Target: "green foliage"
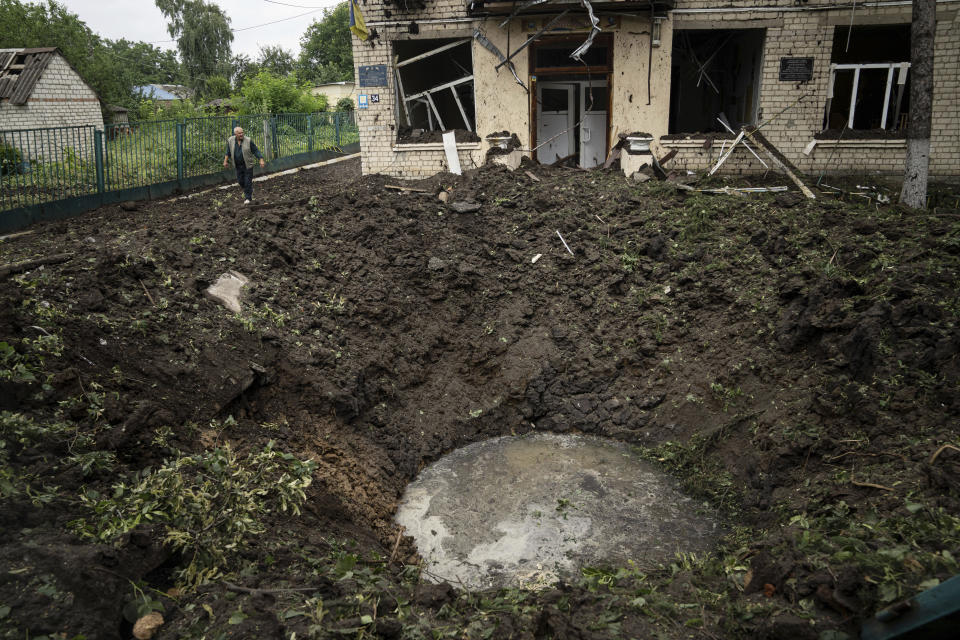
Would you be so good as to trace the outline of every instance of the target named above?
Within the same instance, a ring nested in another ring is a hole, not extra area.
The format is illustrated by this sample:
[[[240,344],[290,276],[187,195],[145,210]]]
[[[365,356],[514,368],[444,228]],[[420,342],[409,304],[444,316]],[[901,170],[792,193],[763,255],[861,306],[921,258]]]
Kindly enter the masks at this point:
[[[290,75],[294,72],[296,65],[296,60],[292,54],[280,46],[268,46],[260,46],[258,54],[257,65],[261,71],[267,71],[275,75],[282,76]]]
[[[17,383],[34,383],[43,376],[44,358],[49,355],[56,356],[61,355],[63,346],[59,335],[42,335],[35,339],[25,338],[19,341],[22,351],[18,351],[14,346],[6,342],[0,342],[0,379]]]
[[[216,75],[208,78],[206,84],[205,98],[213,99],[230,97],[231,92],[231,86],[229,78],[223,75]]]
[[[278,76],[266,71],[262,71],[244,83],[241,93],[241,106],[248,112],[271,113],[308,113],[326,110],[327,104],[325,96],[312,96],[308,86],[299,84],[293,76]]]
[[[172,52],[164,51],[148,43],[135,43],[123,39],[112,41],[100,38],[75,14],[68,11],[65,6],[53,0],[43,3],[32,4],[19,0],[0,0],[0,31],[3,47],[57,46],[68,61],[105,103],[133,107],[132,86],[153,82],[178,82],[181,74],[180,66]]]
[[[928,579],[932,573],[954,575],[960,568],[955,555],[960,547],[960,520],[940,507],[925,506],[907,499],[904,503],[904,513],[890,516],[871,510],[851,518],[851,508],[842,500],[821,509],[815,514],[803,514],[792,516],[788,522],[794,535],[788,544],[807,556],[815,565],[826,566],[839,563],[855,565],[865,581],[865,589],[872,589],[875,599],[883,604],[888,604],[934,585],[936,581]]]
[[[19,150],[12,146],[0,141],[0,175],[8,175],[18,173],[22,162],[22,156]]]
[[[322,19],[311,24],[301,38],[301,52],[298,62],[300,78],[317,84],[353,79],[353,64],[351,34],[349,30],[349,9],[346,2],[342,2],[332,9],[325,9]]]
[[[335,110],[338,112],[348,112],[354,110],[354,103],[352,99],[347,97],[339,99],[336,105]]]
[[[165,543],[183,554],[186,563],[179,577],[187,585],[196,585],[221,575],[228,558],[252,537],[266,531],[265,515],[278,510],[299,515],[315,464],[275,450],[271,441],[264,449],[241,459],[227,446],[165,462],[159,469],[144,469],[129,482],[117,482],[110,497],[88,489],[80,499],[92,510],[92,516],[71,522],[75,531],[82,536],[102,541],[112,541],[143,523],[161,523],[165,529]]]
[[[6,499],[14,496],[27,495],[38,507],[50,501],[55,495],[56,487],[45,487],[38,489],[32,485],[34,477],[17,472],[10,463],[10,456],[14,447],[23,448],[65,439],[74,433],[74,425],[60,421],[38,422],[31,417],[18,413],[5,411],[0,413],[0,498]]]

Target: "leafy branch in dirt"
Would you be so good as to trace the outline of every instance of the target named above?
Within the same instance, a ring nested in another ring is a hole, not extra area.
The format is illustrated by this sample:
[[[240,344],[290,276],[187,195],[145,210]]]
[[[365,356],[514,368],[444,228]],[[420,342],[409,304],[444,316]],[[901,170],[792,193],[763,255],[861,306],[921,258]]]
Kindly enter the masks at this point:
[[[63,349],[62,341],[58,335],[42,335],[34,339],[25,338],[20,341],[21,347],[21,352],[7,342],[0,342],[0,381],[9,381],[15,383],[34,383],[44,376],[43,372],[44,360],[46,356],[60,356]],[[48,384],[45,379],[44,385]]]
[[[106,497],[88,488],[80,498],[93,512],[92,517],[75,520],[70,524],[79,535],[103,541],[112,541],[143,523],[162,523],[165,528],[164,543],[183,554],[187,562],[178,575],[184,584],[194,586],[222,575],[228,558],[252,537],[266,531],[265,515],[277,510],[299,515],[315,466],[315,462],[298,460],[293,455],[275,450],[272,440],[265,448],[242,459],[228,446],[168,461],[156,470],[145,469],[137,474],[131,483],[115,483],[112,496]]]

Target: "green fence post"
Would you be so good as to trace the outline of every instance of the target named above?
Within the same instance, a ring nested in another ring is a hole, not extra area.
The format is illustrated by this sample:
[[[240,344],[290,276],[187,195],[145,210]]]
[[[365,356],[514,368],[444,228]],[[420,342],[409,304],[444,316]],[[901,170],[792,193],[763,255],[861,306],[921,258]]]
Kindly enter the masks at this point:
[[[307,115],[308,144],[308,151],[312,152],[314,147],[313,136],[312,118],[311,115]]]
[[[176,142],[177,164],[177,177],[178,181],[184,179],[184,160],[183,156],[184,142],[184,123],[176,123]]]
[[[334,143],[336,147],[341,147],[340,118],[341,112],[335,112],[333,117],[334,121],[335,131],[335,139]]]
[[[94,130],[94,146],[97,186],[98,194],[103,194],[105,189],[103,150],[104,146],[103,139],[103,131],[99,130]]]
[[[271,139],[273,146],[273,154],[274,158],[280,157],[280,146],[279,141],[277,135],[277,117],[274,115],[271,119]]]

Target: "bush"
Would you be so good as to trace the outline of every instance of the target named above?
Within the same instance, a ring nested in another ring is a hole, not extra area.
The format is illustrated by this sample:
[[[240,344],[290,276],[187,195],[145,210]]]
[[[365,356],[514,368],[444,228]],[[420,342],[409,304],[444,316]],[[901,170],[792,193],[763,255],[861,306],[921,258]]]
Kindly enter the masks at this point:
[[[22,153],[16,148],[0,141],[0,175],[10,175],[20,172],[22,163]]]
[[[352,111],[354,110],[354,105],[353,98],[345,97],[338,100],[335,109],[337,112]]]
[[[316,465],[311,461],[300,461],[290,454],[277,452],[271,441],[262,451],[251,454],[241,461],[229,446],[165,462],[158,470],[145,469],[136,475],[132,483],[115,483],[111,496],[104,496],[90,489],[80,498],[94,512],[90,519],[79,519],[70,524],[82,536],[102,541],[114,540],[143,523],[162,523],[165,529],[165,544],[182,553],[187,563],[179,572],[180,582],[191,587],[220,576],[229,556],[246,543],[250,537],[266,531],[265,515],[276,510],[298,515]]]
[[[326,110],[327,100],[324,95],[315,96],[311,94],[309,86],[305,84],[299,84],[294,76],[279,76],[266,71],[262,71],[255,76],[245,80],[241,92],[242,111],[249,113],[309,113]]]

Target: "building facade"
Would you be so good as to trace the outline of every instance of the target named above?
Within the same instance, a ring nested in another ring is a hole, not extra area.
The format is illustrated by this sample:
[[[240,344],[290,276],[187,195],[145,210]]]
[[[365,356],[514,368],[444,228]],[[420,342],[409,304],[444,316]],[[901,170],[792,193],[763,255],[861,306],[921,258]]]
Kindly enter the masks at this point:
[[[716,1],[705,0],[525,3],[454,0],[372,0],[361,6],[371,38],[353,40],[363,172],[418,178],[448,169],[443,146],[430,131],[458,129],[457,155],[464,169],[483,164],[491,144],[487,137],[496,133],[516,134],[523,152],[545,163],[569,156],[585,168],[600,165],[621,134],[650,134],[653,150],[660,158],[675,149],[672,167],[699,171],[714,166],[743,126],[756,126],[785,159],[806,173],[903,173],[909,108],[911,6],[901,1],[839,3],[820,0]],[[960,175],[960,2],[944,0],[937,3],[930,173],[934,176]],[[749,173],[768,170],[745,146],[738,144],[720,170]]]

